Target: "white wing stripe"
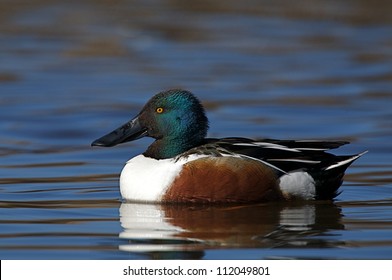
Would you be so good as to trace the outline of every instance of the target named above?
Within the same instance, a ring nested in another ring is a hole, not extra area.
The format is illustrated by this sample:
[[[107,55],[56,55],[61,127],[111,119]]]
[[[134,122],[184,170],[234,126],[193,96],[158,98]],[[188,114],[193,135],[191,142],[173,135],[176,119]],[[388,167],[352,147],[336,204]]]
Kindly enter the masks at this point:
[[[252,157],[244,155],[241,154],[240,157],[248,158],[254,160],[258,161],[268,166],[285,174],[286,174],[288,173],[283,170],[273,165],[272,164],[257,158]]]
[[[355,160],[362,156],[364,154],[368,152],[366,151],[364,152],[363,152],[346,160],[341,161],[326,168],[325,170],[329,170],[337,167],[342,166]]]
[[[300,152],[299,149],[290,148],[282,145],[272,143],[264,142],[254,142],[252,143],[235,143],[232,145],[239,146],[251,146],[267,148],[272,149],[282,150],[294,152]]]
[[[317,164],[321,162],[322,161],[311,160],[295,159],[269,159],[267,160],[274,161],[281,161],[298,162],[306,163]]]

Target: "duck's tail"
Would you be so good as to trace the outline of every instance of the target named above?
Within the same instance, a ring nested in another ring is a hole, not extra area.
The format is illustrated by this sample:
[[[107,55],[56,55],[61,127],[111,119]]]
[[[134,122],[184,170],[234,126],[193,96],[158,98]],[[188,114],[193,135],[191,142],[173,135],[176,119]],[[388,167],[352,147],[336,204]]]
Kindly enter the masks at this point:
[[[340,193],[338,190],[342,183],[344,174],[347,168],[357,159],[368,152],[366,151],[355,155],[343,156],[335,156],[331,162],[321,168],[311,168],[304,170],[295,170],[287,173],[280,177],[279,186],[285,198],[290,200],[295,199],[318,200],[330,200],[336,197]]]

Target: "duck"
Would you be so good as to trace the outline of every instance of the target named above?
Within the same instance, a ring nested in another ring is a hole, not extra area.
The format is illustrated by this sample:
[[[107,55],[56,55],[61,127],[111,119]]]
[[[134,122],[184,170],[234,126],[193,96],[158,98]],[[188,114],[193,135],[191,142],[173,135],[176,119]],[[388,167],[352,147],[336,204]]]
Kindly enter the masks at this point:
[[[182,89],[172,89],[156,93],[135,117],[118,128],[92,142],[91,146],[109,147],[146,137],[155,139],[143,153],[130,159],[121,171],[119,183],[121,196],[126,201],[149,203],[256,203],[272,201],[317,200],[333,200],[340,193],[339,189],[342,184],[345,171],[353,162],[368,151],[352,155],[337,155],[327,152],[350,142],[340,140],[281,140],[269,138],[263,139],[251,139],[243,137],[207,138],[209,123],[204,107],[197,97],[189,91]]]

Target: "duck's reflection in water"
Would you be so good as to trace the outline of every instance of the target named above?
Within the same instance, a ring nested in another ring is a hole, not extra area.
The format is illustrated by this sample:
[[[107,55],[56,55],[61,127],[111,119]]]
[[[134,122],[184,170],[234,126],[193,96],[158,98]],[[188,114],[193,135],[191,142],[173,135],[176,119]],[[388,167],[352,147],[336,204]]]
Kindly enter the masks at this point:
[[[203,206],[185,205],[167,205],[123,203],[120,208],[120,219],[123,230],[120,234],[120,238],[129,240],[127,244],[120,245],[120,250],[146,254],[150,258],[202,258],[205,249],[218,248],[300,248],[306,247],[319,248],[341,246],[338,230],[345,228],[341,222],[341,209],[333,203],[318,202],[305,204],[293,203],[287,204],[283,203],[248,205]]]

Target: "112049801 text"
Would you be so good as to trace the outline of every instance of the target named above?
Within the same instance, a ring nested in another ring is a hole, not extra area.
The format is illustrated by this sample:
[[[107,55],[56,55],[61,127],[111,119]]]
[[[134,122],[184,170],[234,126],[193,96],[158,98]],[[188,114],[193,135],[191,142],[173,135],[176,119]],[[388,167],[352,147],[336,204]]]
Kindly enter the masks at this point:
[[[269,271],[269,267],[237,267],[231,266],[229,267],[217,267],[217,275],[226,276],[251,275],[268,276],[270,275]]]

